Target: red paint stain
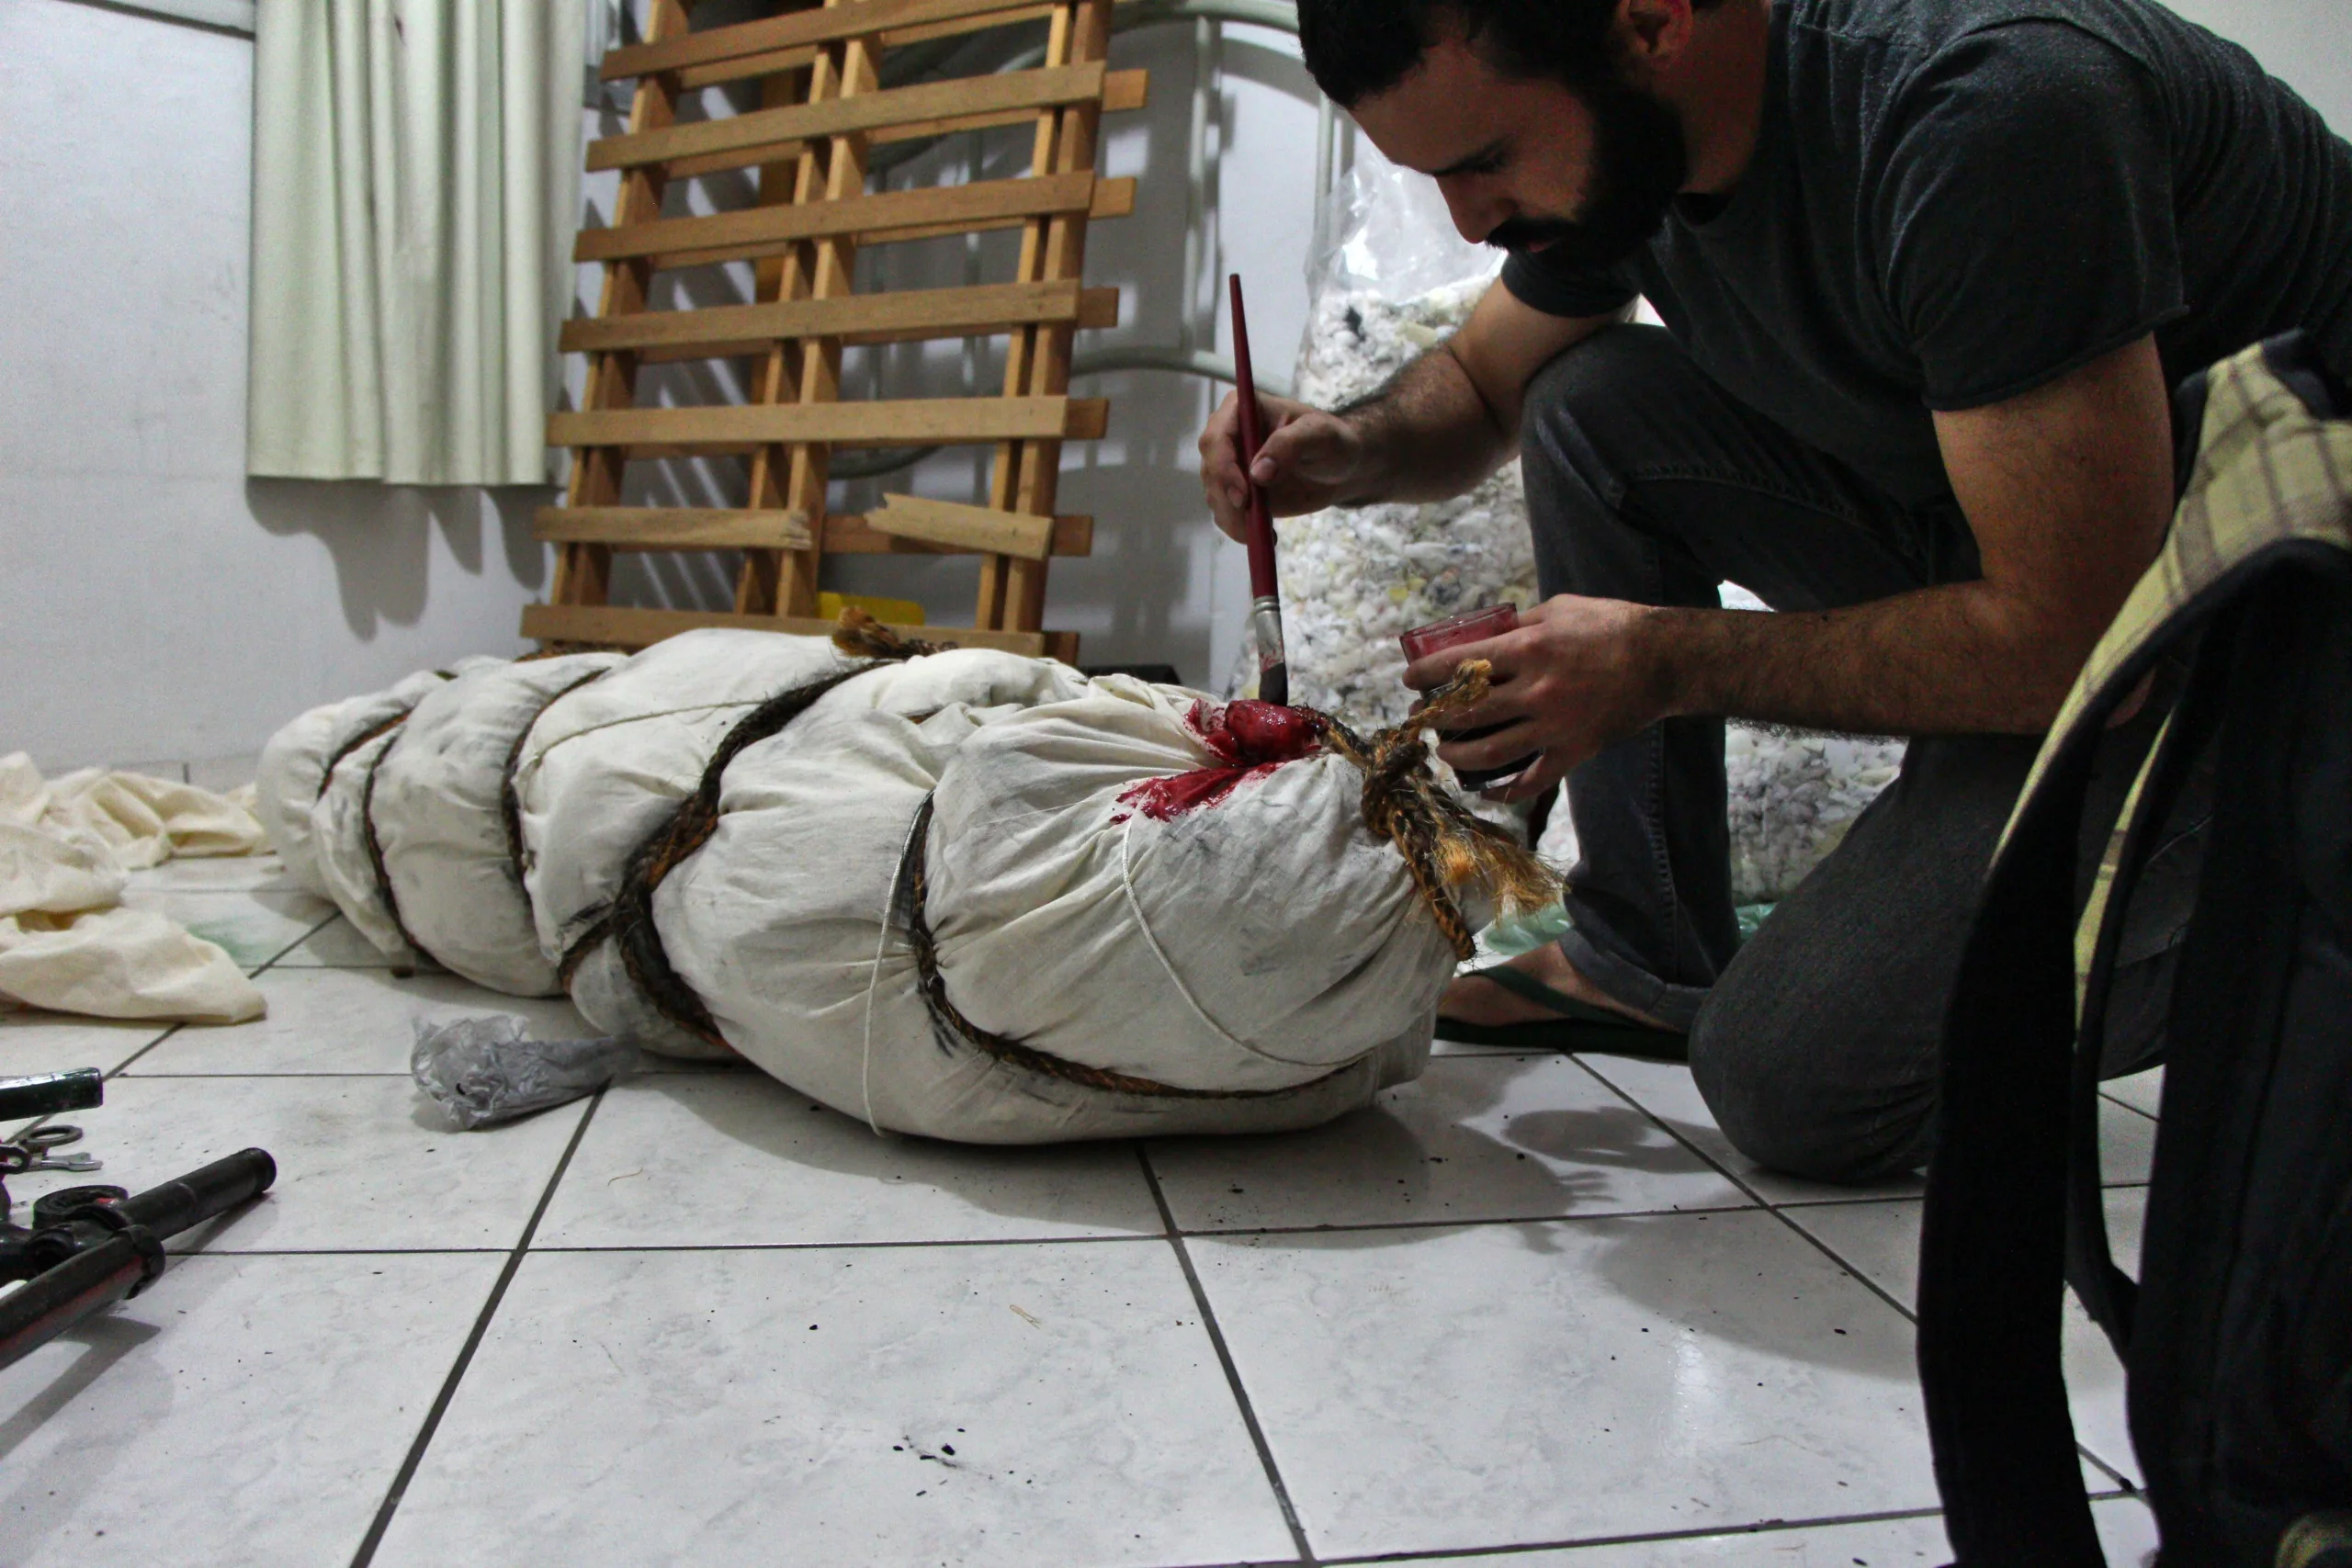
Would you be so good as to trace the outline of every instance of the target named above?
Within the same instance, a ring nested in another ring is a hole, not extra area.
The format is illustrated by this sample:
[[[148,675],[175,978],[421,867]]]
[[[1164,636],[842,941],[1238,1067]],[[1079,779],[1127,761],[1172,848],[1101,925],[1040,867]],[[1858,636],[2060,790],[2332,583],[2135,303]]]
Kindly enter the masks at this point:
[[[1283,763],[1306,758],[1318,749],[1322,729],[1320,717],[1307,711],[1246,699],[1227,705],[1195,702],[1186,722],[1211,752],[1227,765],[1145,780],[1118,796],[1119,806],[1131,808],[1114,813],[1114,823],[1125,821],[1136,811],[1161,822],[1222,801],[1246,781],[1269,774]]]

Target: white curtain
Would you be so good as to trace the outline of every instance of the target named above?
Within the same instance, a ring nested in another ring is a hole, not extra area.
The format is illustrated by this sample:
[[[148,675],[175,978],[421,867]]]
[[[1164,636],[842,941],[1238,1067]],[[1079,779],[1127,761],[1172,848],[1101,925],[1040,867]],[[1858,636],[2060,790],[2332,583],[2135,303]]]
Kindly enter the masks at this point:
[[[578,224],[585,0],[260,0],[257,13],[248,472],[254,475],[441,484],[545,483],[545,421],[558,382],[554,334],[571,297],[570,247]]]

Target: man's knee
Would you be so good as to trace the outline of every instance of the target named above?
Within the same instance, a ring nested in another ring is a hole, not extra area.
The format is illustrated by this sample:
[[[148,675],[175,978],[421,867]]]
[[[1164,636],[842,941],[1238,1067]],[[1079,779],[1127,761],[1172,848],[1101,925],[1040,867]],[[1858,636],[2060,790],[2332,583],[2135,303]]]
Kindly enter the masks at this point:
[[[1740,1153],[1770,1170],[1826,1183],[1860,1184],[1900,1175],[1922,1167],[1930,1152],[1935,1096],[1933,1082],[1896,1083],[1850,1069],[1857,1065],[1840,1043],[1742,1018],[1710,1000],[1690,1035],[1690,1058],[1695,1082],[1724,1136]]]
[[[1537,468],[1573,470],[1603,490],[1611,487],[1602,478],[1625,466],[1628,457],[1669,432],[1676,404],[1688,408],[1688,400],[1676,398],[1674,388],[1703,374],[1667,331],[1656,326],[1627,324],[1608,328],[1557,355],[1530,379],[1523,404],[1522,458]]]

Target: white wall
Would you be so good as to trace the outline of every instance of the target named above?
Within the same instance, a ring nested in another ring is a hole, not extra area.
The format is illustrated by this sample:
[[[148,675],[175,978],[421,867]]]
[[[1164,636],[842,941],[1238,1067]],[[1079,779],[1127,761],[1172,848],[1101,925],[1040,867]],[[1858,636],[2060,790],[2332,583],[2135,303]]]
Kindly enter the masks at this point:
[[[517,650],[516,615],[548,570],[528,525],[538,495],[247,480],[243,474],[252,46],[248,38],[59,0],[0,0],[0,276],[8,280],[0,318],[0,751],[25,748],[46,768],[87,761],[204,758],[249,752],[297,710],[469,650]]]
[[[247,753],[299,708],[469,651],[514,651],[518,607],[543,591],[548,562],[528,530],[538,491],[409,491],[243,479],[251,43],[246,39],[62,0],[0,0],[0,750],[28,749],[43,765]],[[1246,276],[1260,362],[1285,367],[1303,320],[1313,159],[1313,98],[1283,36],[1229,28],[1216,119],[1224,160],[1201,299],[1182,298],[1185,135],[1193,75],[1187,27],[1120,35],[1113,62],[1153,70],[1151,107],[1112,121],[1104,167],[1142,177],[1136,216],[1093,230],[1088,279],[1122,288],[1125,324],[1090,342],[1174,344],[1229,267]],[[1194,682],[1222,677],[1234,654],[1247,589],[1238,550],[1217,540],[1202,514],[1192,444],[1211,397],[1204,384],[1170,375],[1126,372],[1077,389],[1113,399],[1109,440],[1069,449],[1061,506],[1098,516],[1096,556],[1055,565],[1048,624],[1084,632],[1089,661],[1170,660]],[[2246,43],[2341,126],[2352,126],[2352,7],[2341,0],[2177,0],[2179,10]],[[938,620],[968,620],[973,567],[843,561],[835,585],[922,598]],[[687,603],[724,592],[724,564],[686,559],[640,579],[645,596]],[[938,457],[911,478],[924,494],[968,495],[980,469],[967,455]],[[842,505],[866,505],[871,486],[840,486]],[[959,378],[955,363],[922,371]]]

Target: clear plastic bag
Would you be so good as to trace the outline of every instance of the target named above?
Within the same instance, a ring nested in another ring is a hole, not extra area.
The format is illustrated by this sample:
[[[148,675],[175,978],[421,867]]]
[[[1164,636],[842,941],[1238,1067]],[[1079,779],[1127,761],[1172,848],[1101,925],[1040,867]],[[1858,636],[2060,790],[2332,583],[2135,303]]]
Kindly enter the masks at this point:
[[[457,1130],[473,1130],[584,1098],[638,1066],[639,1049],[630,1042],[617,1038],[542,1041],[525,1038],[529,1021],[514,1015],[484,1015],[437,1024],[421,1017],[414,1020],[411,1075]]]
[[[1292,698],[1368,729],[1403,721],[1413,699],[1402,683],[1401,632],[1461,611],[1536,601],[1534,565],[1518,465],[1513,461],[1462,496],[1433,504],[1387,503],[1340,508],[1281,521],[1277,528]],[[1309,260],[1310,308],[1297,363],[1295,396],[1317,408],[1336,408],[1369,394],[1461,326],[1500,267],[1500,253],[1462,241],[1431,179],[1391,164],[1360,141],[1354,164],[1334,195],[1326,252]],[[1227,694],[1254,690],[1255,649],[1245,649]]]
[[[1307,279],[1311,293],[1329,288],[1374,290],[1398,302],[1436,289],[1494,277],[1503,262],[1501,252],[1460,238],[1437,184],[1430,177],[1392,164],[1359,136],[1351,169],[1336,185],[1329,197],[1324,233],[1329,237],[1325,253],[1308,256]]]

